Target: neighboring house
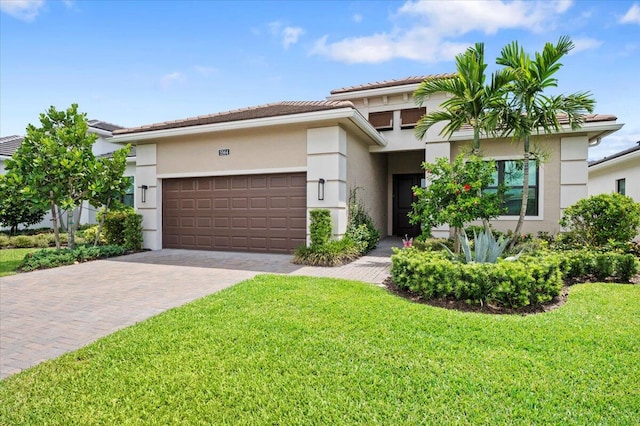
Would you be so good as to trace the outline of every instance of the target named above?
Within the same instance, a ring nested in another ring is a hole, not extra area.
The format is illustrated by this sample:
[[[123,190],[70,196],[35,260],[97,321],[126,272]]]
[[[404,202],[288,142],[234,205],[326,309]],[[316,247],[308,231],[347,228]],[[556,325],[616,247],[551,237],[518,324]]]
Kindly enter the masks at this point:
[[[361,188],[358,193],[383,235],[416,235],[420,230],[408,223],[407,215],[413,201],[412,186],[425,184],[421,163],[440,157],[454,158],[472,139],[472,131],[460,131],[448,141],[437,134],[441,127],[431,129],[423,142],[414,137],[414,125],[426,111],[437,109],[446,98],[444,94],[432,97],[422,108],[417,108],[412,95],[425,75],[333,90],[326,101],[282,102],[114,131],[113,143],[133,143],[137,147],[136,207],[143,216],[144,246],[152,249],[171,248],[273,252],[289,252],[309,238],[308,212],[312,209],[325,208],[331,210],[335,236],[344,235],[347,223],[347,197],[352,188]],[[621,128],[615,117],[607,115],[589,115],[582,129],[573,132],[566,124],[560,134],[533,137],[533,142],[545,151],[547,162],[532,170],[530,212],[524,223],[523,232],[558,232],[561,210],[587,195],[587,150],[603,137]],[[482,139],[481,148],[484,155],[499,160],[501,182],[512,185],[513,206],[518,206],[518,180],[514,175],[514,159],[520,158],[522,148],[508,139]],[[498,230],[514,229],[518,213],[513,207],[511,213],[492,222]],[[438,235],[448,235],[448,230],[444,228],[434,231]]]
[[[123,127],[102,121],[98,120],[88,120],[89,127],[88,132],[98,135],[98,137],[93,146],[93,153],[97,156],[106,156],[123,146],[109,141],[114,130],[123,129]],[[0,174],[5,174],[5,161],[9,159],[22,143],[23,136],[14,135],[0,138]],[[135,169],[135,148],[133,148],[127,159],[127,164],[125,175],[131,177],[132,183],[127,195],[124,197],[123,201],[134,207],[133,200]],[[86,202],[82,212],[81,223],[96,223],[96,210]],[[42,222],[30,227],[32,228],[51,227],[51,215],[48,211]]]
[[[638,141],[636,146],[632,147],[599,160],[590,162],[588,166],[588,196],[615,192],[632,197],[636,202],[640,202],[640,141]]]

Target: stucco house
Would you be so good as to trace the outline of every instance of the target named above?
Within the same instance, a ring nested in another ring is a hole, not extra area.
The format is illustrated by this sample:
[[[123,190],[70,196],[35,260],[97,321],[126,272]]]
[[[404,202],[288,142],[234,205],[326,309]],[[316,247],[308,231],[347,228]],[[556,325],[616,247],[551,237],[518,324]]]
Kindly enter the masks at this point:
[[[438,134],[441,128],[431,128],[423,141],[415,140],[414,125],[424,113],[438,108],[445,98],[444,94],[433,96],[419,109],[411,96],[426,75],[336,89],[323,101],[281,102],[196,117],[115,130],[112,143],[133,143],[136,147],[136,207],[143,216],[144,246],[152,249],[171,248],[273,252],[289,252],[308,239],[308,212],[318,207],[331,210],[335,236],[344,234],[347,222],[347,199],[350,189],[357,188],[382,235],[416,235],[419,230],[408,223],[407,214],[413,201],[412,186],[425,183],[421,163],[443,157],[453,159],[472,139],[471,131],[460,131],[447,140]],[[547,162],[532,170],[530,208],[522,232],[558,232],[561,211],[587,194],[587,148],[622,127],[612,115],[589,115],[580,131],[571,130],[568,125],[559,134],[536,136],[532,141],[546,152]],[[483,155],[499,160],[498,180],[512,186],[511,195],[517,201],[518,181],[513,172],[514,160],[521,155],[521,147],[506,139],[484,138],[480,144]],[[493,221],[497,229],[506,230],[515,228],[517,211]],[[448,235],[448,229],[435,230],[435,235]]]
[[[94,143],[92,150],[95,156],[106,156],[118,149],[122,148],[122,145],[116,144],[111,142],[112,132],[123,127],[99,120],[88,120],[88,132],[99,136]],[[24,136],[15,135],[0,138],[0,174],[5,174],[5,163],[13,154],[18,148],[22,142]],[[132,184],[124,201],[133,206],[133,198],[134,186],[133,181],[135,177],[135,148],[133,148],[127,159],[127,166],[125,172],[125,176],[132,178]],[[96,223],[96,210],[86,202],[82,212],[81,223]],[[51,227],[51,214],[48,212],[41,223],[30,226],[34,228]]]
[[[637,202],[640,202],[640,140],[635,146],[619,152],[596,161],[590,162],[588,166],[588,196],[615,192],[629,196]]]

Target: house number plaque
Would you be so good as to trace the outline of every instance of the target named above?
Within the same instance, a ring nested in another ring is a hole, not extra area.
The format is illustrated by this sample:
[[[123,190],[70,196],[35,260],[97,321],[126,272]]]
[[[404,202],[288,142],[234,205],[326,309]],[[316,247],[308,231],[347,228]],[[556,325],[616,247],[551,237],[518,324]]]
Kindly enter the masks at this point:
[[[230,155],[230,149],[219,149],[218,154],[219,152],[219,156],[226,156]]]

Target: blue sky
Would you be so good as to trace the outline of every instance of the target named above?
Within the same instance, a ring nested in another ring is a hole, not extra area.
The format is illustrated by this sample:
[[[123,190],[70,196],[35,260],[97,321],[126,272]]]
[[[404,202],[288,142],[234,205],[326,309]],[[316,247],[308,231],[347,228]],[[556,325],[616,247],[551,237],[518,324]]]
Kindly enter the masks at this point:
[[[28,123],[38,124],[38,115],[52,105],[62,109],[75,102],[91,119],[100,119],[127,127],[212,113],[283,100],[323,100],[332,89],[381,80],[455,71],[453,57],[478,40],[486,43],[486,56],[491,68],[501,48],[516,39],[530,52],[541,50],[546,41],[555,42],[563,34],[571,36],[577,47],[562,62],[557,93],[591,90],[597,102],[596,112],[616,115],[625,126],[589,152],[592,160],[625,149],[640,140],[640,1],[404,1],[283,1],[279,2],[157,1],[104,1],[0,0],[0,135],[23,134]]]

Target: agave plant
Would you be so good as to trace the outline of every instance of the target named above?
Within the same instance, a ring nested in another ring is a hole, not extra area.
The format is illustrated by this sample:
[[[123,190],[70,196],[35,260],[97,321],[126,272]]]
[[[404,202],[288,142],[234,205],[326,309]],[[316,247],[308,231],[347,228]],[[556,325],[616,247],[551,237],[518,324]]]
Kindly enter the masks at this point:
[[[482,231],[478,234],[474,231],[474,245],[475,250],[471,251],[471,244],[465,232],[458,236],[461,245],[461,249],[464,255],[464,263],[496,263],[497,259],[501,256],[509,242],[509,238],[501,236],[497,240],[490,231],[486,232]],[[453,259],[460,259],[450,249],[445,246],[445,248],[449,253]],[[519,255],[508,260],[516,260]]]

